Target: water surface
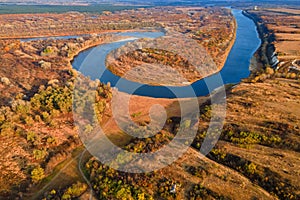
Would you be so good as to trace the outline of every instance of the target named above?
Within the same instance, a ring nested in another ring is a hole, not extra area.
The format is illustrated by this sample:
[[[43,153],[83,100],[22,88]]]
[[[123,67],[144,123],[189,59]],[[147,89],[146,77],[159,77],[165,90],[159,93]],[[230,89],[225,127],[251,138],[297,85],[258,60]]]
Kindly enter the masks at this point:
[[[83,74],[89,76],[93,79],[100,79],[100,81],[106,83],[110,82],[113,87],[120,81],[117,87],[119,91],[125,92],[131,94],[161,98],[181,98],[208,95],[213,90],[225,84],[233,83],[231,84],[239,83],[244,78],[248,77],[250,73],[249,67],[251,58],[260,45],[261,42],[258,35],[255,24],[252,20],[242,14],[242,11],[233,9],[232,11],[237,23],[236,38],[233,46],[221,71],[217,73],[195,82],[188,86],[152,86],[130,81],[116,76],[106,69],[105,63],[105,59],[108,53],[126,44],[129,41],[123,41],[100,45],[82,52],[74,59],[72,66]],[[126,33],[117,33],[119,34],[137,38],[141,38],[145,37],[150,38],[155,38],[165,35],[161,32],[130,32]],[[194,91],[191,92],[190,87],[192,87]]]

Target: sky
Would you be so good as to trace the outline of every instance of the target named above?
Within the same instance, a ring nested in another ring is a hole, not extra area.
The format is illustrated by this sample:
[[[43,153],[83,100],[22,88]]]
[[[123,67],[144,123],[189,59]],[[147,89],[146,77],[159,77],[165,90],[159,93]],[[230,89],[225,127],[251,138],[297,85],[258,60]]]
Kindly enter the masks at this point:
[[[164,1],[158,0],[110,0],[0,0],[0,3],[38,3],[45,4],[49,3],[50,4],[56,2],[54,3],[59,3],[63,4],[68,3],[68,4],[73,3],[92,3],[90,2],[96,3],[94,2],[101,3],[115,3],[119,2],[126,3],[138,2],[143,3],[148,3],[152,2],[159,3],[163,2],[167,3],[178,2],[195,3],[200,2],[205,3],[222,1],[225,2],[260,2],[258,3],[265,2],[297,2],[300,0],[162,0]]]

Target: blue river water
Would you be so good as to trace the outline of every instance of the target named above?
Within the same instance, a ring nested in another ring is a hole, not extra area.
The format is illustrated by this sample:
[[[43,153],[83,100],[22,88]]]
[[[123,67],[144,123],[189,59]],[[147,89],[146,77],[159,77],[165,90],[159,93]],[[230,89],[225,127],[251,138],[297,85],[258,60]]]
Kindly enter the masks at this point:
[[[25,42],[31,41],[42,40],[55,39],[59,40],[64,39],[72,39],[82,37],[89,36],[87,35],[74,35],[70,36],[59,36],[47,37],[49,36],[41,37],[25,38],[20,39],[20,41]]]
[[[248,77],[250,73],[249,67],[251,58],[260,45],[261,43],[255,24],[252,20],[242,14],[241,10],[232,9],[232,11],[237,23],[236,38],[233,46],[221,71],[217,73],[195,82],[188,86],[152,86],[126,80],[111,73],[105,66],[105,61],[107,54],[113,50],[125,45],[128,41],[122,41],[105,44],[97,46],[82,52],[76,57],[72,63],[72,66],[83,74],[90,77],[92,79],[99,79],[101,82],[106,83],[110,82],[112,87],[117,86],[118,90],[126,93],[157,98],[182,98],[207,95],[213,90],[218,88],[225,84],[233,83],[234,84],[238,83],[244,78]],[[117,33],[119,34],[129,36],[136,38],[155,38],[165,35],[161,32],[130,32],[126,33]],[[191,93],[191,86],[193,91]]]

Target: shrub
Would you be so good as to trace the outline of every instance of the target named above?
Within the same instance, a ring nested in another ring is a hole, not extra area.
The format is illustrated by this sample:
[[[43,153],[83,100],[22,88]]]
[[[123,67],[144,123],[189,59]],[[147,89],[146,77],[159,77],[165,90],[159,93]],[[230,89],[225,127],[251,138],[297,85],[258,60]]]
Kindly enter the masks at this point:
[[[224,160],[226,157],[226,153],[223,152],[219,149],[214,148],[214,149],[211,150],[210,154],[218,160]]]
[[[1,83],[3,83],[4,85],[8,85],[6,86],[10,85],[11,82],[10,81],[7,77],[1,77],[1,81],[0,79]]]
[[[158,195],[163,198],[166,199],[175,199],[177,195],[175,194],[178,192],[173,193],[171,192],[172,188],[176,182],[171,180],[169,180],[165,178],[164,178],[160,180],[159,181],[159,182],[157,186],[158,186]],[[178,188],[177,189],[178,191]]]
[[[41,160],[41,159],[45,158],[46,154],[47,156],[47,151],[45,150],[41,150],[35,149],[34,151],[33,149],[33,154],[35,159],[37,160]]]
[[[91,133],[93,131],[94,127],[92,125],[88,124],[84,127],[84,133]]]
[[[87,185],[84,183],[78,182],[74,184],[68,188],[66,190],[62,196],[61,200],[66,200],[76,198],[81,196],[87,189]]]
[[[27,142],[31,142],[34,143],[35,142],[37,138],[36,133],[29,131],[31,132],[27,132],[27,134],[26,138]]]
[[[191,120],[185,120],[182,125],[183,130],[184,129],[186,129],[190,128],[191,124]]]
[[[93,187],[97,194],[100,199],[114,199],[118,200],[125,199],[140,199],[138,200],[147,199],[152,200],[153,198],[147,193],[145,188],[152,188],[151,181],[150,183],[149,177],[153,176],[153,173],[145,174],[132,174],[118,171],[112,168],[110,168],[93,159],[92,159],[86,163],[85,168],[86,172],[89,174],[91,181]]]
[[[70,88],[66,87],[56,87],[48,86],[46,89],[42,87],[38,94],[34,95],[34,97],[30,100],[32,105],[35,110],[40,110],[46,111],[49,113],[53,112],[53,110],[57,110],[63,113],[66,113],[71,111],[72,105],[72,94]]]
[[[251,174],[255,174],[257,169],[257,166],[253,163],[252,162],[249,164],[247,164],[244,166],[246,173]]]
[[[54,137],[50,136],[46,139],[47,144],[55,144],[56,143],[56,139]]]
[[[274,70],[272,68],[268,67],[267,67],[265,71],[266,71],[267,74],[273,75],[274,74]]]
[[[35,168],[31,171],[31,178],[34,183],[36,183],[40,181],[45,177],[44,170],[44,169],[39,166]]]
[[[14,133],[14,128],[16,127],[12,124],[14,123],[12,123],[8,121],[9,122],[4,122],[0,127],[0,134],[4,136],[10,135]]]
[[[294,79],[298,76],[294,73],[291,73],[290,76],[291,79]]]
[[[131,114],[131,117],[134,118],[141,116],[142,112],[139,112]]]
[[[122,187],[121,189],[117,191],[115,196],[117,199],[124,200],[133,200],[131,192],[129,187]]]
[[[45,123],[50,123],[51,122],[51,118],[48,112],[42,112],[42,118]]]
[[[207,106],[209,105],[205,106],[203,110],[201,108],[201,118],[204,120],[210,120],[212,116],[212,110],[211,106]]]
[[[40,116],[41,115],[35,115],[34,120],[37,122],[41,122],[42,120]]]
[[[193,200],[204,199],[222,199],[226,200],[231,198],[225,197],[227,196],[220,195],[217,193],[209,189],[204,187],[204,186],[200,184],[196,184],[189,193],[189,199]]]
[[[34,121],[30,115],[28,115],[23,119],[25,124],[30,126],[34,124]]]
[[[205,177],[207,173],[207,171],[201,166],[193,167],[195,166],[190,166],[188,169],[189,172],[194,176],[201,178]]]

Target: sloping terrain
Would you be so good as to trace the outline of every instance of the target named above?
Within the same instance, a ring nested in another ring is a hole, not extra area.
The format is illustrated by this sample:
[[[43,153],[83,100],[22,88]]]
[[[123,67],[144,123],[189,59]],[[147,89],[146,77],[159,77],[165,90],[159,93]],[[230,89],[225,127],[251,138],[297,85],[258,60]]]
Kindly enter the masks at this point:
[[[93,158],[86,164],[85,169],[89,172],[91,183],[94,188],[95,194],[98,198],[117,199],[139,199],[136,195],[141,194],[147,199],[197,199],[300,199],[300,173],[299,169],[300,161],[299,145],[300,135],[299,127],[300,123],[299,107],[300,93],[299,80],[291,79],[272,78],[258,83],[241,83],[227,93],[227,115],[225,125],[216,147],[204,158],[198,150],[205,136],[205,132],[210,119],[210,110],[208,104],[202,104],[200,121],[198,134],[191,147],[179,160],[163,169],[147,174],[133,174],[120,172],[106,167]],[[134,152],[141,152],[156,151],[172,140],[175,133],[167,125],[163,131],[151,139],[133,139],[124,148]],[[171,191],[175,183],[177,187],[175,195]],[[138,115],[135,120],[141,122]],[[141,120],[145,117],[141,116]]]
[[[77,135],[77,127],[74,126],[72,116],[72,92],[76,72],[70,69],[70,60],[79,51],[91,45],[103,42],[102,37],[90,37],[66,40],[48,40],[21,43],[16,40],[1,40],[0,59],[2,66],[0,70],[1,83],[0,132],[1,147],[0,172],[0,199],[27,199],[31,197],[51,199],[87,199],[92,187],[94,198],[101,199],[300,199],[300,157],[299,153],[300,137],[300,88],[299,75],[281,74],[270,70],[248,82],[244,82],[227,91],[227,117],[219,141],[214,149],[205,158],[199,153],[211,116],[212,105],[204,98],[200,99],[200,113],[198,134],[188,151],[177,161],[163,169],[147,174],[129,174],[110,169],[87,155]],[[162,131],[151,138],[139,139],[126,136],[113,122],[107,123],[105,129],[112,140],[128,151],[137,152],[155,151],[171,141],[176,133],[179,121],[178,102],[133,96],[130,114],[134,121],[143,126],[149,123],[149,108],[152,103],[161,104],[167,109],[168,122]],[[105,122],[111,117],[110,102],[112,91],[108,85],[98,84],[96,98],[97,118]],[[144,17],[151,21],[147,13],[154,12],[158,13],[157,18],[162,17],[161,9],[137,11],[135,21],[139,24],[139,16],[144,14]],[[200,40],[211,36],[200,31],[196,34]],[[88,134],[92,131],[90,126],[81,127]],[[177,21],[184,13],[178,12],[173,20]],[[131,11],[126,11],[123,19],[131,15]],[[16,19],[15,27],[24,24]],[[221,33],[216,30],[217,36],[224,40]],[[215,57],[222,49],[214,49]],[[111,12],[103,16],[108,21]],[[215,45],[215,41],[209,41],[207,45]],[[3,32],[7,32],[10,26],[5,26]],[[174,185],[178,186],[174,193]],[[113,30],[116,24],[111,24]],[[179,27],[177,23],[173,27]],[[168,11],[177,12],[173,9]],[[117,17],[114,22],[118,22]]]

